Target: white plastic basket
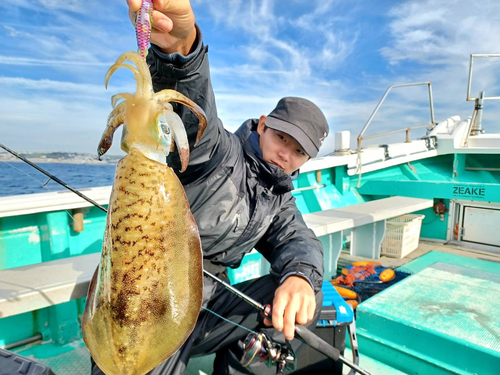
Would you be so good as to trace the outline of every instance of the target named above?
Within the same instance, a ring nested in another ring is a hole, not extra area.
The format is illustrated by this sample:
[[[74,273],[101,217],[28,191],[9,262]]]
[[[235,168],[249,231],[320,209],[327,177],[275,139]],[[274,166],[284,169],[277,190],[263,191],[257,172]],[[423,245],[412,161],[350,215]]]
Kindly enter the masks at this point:
[[[381,255],[393,258],[402,258],[414,250],[418,247],[422,221],[425,215],[408,214],[386,220],[386,232],[384,240],[381,247]]]

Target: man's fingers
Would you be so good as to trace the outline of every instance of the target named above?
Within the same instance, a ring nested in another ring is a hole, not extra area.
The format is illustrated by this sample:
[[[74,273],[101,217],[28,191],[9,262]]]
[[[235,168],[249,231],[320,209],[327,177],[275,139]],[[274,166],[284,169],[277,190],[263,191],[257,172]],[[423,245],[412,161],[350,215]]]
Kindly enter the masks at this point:
[[[287,311],[285,312],[284,321],[284,326],[283,331],[286,339],[291,341],[294,337],[295,329],[296,313],[296,309],[294,308],[287,308]]]
[[[173,27],[173,23],[171,19],[163,13],[154,9],[152,12],[152,20],[153,28],[162,33],[169,33]],[[142,0],[127,0],[129,7],[129,17],[131,21],[135,26],[137,12],[140,8]]]
[[[266,317],[264,320],[265,321],[263,321],[266,326],[272,326],[272,324],[271,320],[267,319]]]
[[[314,292],[307,280],[299,276],[289,276],[276,291],[273,303],[273,315],[272,313],[273,326],[279,331],[283,331],[287,340],[293,339],[295,332],[295,324],[306,324],[313,319],[316,305]]]
[[[299,310],[296,315],[296,321],[297,323],[302,325],[306,324],[309,320],[308,319],[308,305],[310,304],[305,303],[303,304],[302,304]]]
[[[316,301],[315,299],[310,303],[308,304],[307,309],[307,320],[308,322],[312,320],[314,317],[316,309]]]
[[[164,33],[168,33],[172,31],[173,25],[173,23],[171,19],[164,14],[158,11],[153,11],[153,28],[159,31]]]
[[[275,300],[273,303],[272,316],[272,323],[275,329],[279,331],[283,331],[283,323],[284,309],[287,303],[279,302],[283,300],[279,299]]]
[[[140,9],[142,2],[142,0],[127,0],[127,3],[131,12],[136,12]]]
[[[129,17],[131,21],[134,26],[136,25],[136,12],[131,10],[129,10]]]

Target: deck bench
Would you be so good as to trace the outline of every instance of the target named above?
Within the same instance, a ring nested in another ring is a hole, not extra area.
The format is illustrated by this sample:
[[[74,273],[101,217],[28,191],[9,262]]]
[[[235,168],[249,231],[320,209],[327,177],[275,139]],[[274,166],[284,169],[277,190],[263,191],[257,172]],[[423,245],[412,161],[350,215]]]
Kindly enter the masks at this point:
[[[85,296],[92,276],[99,261],[100,253],[89,254],[0,271],[0,318],[11,316],[77,299]],[[392,197],[375,201],[334,209],[304,215],[305,222],[315,233],[322,242],[325,249],[325,279],[329,279],[336,271],[336,264],[341,252],[343,231],[348,229],[352,230],[350,254],[377,259],[380,254],[380,245],[385,234],[385,223],[386,219],[424,209],[432,206],[433,200],[402,197]]]
[[[19,267],[4,270],[0,270],[0,318],[3,318],[66,302],[86,296],[89,284],[100,258],[101,253],[95,253]]]
[[[322,243],[325,250],[324,259],[325,272],[324,277],[326,281],[336,274],[337,263],[342,247],[343,231],[351,229],[350,254],[356,256],[373,259],[379,259],[381,245],[385,235],[386,220],[392,218],[428,208],[433,206],[433,200],[398,196],[394,196],[364,203],[302,215],[308,227],[312,229]]]

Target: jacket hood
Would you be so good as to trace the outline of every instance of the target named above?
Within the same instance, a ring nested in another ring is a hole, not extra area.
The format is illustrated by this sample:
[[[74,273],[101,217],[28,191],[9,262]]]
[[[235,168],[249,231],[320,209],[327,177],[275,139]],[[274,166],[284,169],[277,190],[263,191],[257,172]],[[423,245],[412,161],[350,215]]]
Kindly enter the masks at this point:
[[[249,138],[252,132],[257,129],[258,119],[250,119],[243,123],[235,133],[236,136],[240,139],[245,155],[249,161],[250,167],[252,171],[264,184],[271,191],[276,194],[282,194],[290,191],[294,189],[290,176],[285,173],[282,169],[273,164],[268,162],[258,155],[254,151]]]

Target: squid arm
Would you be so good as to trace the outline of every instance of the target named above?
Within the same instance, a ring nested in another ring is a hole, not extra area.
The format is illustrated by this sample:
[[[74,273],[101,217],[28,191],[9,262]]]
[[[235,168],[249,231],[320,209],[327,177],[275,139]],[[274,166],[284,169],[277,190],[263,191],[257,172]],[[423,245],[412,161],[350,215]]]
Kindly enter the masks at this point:
[[[186,132],[182,121],[179,115],[171,110],[167,109],[159,116],[163,116],[167,122],[170,129],[178,149],[179,156],[181,161],[181,168],[180,172],[184,172],[186,169],[189,162],[189,144]]]
[[[112,107],[115,108],[119,100],[133,100],[134,96],[133,94],[127,93],[120,93],[112,96],[111,101]]]
[[[114,64],[127,65],[129,64],[121,64],[125,61],[131,61],[136,65],[137,69],[140,74],[141,80],[136,80],[137,86],[136,94],[145,94],[149,92],[152,93],[151,77],[148,64],[147,64],[145,59],[135,52],[126,52],[119,57]]]
[[[105,76],[105,87],[107,88],[109,80],[116,70],[120,68],[126,68],[130,70],[132,72],[137,83],[137,88],[136,95],[142,95],[143,93],[143,78],[138,69],[134,66],[130,64],[124,63],[119,63],[117,62],[109,68]]]
[[[202,108],[192,101],[180,93],[174,90],[169,89],[165,89],[155,94],[154,97],[158,103],[164,105],[169,102],[176,102],[182,104],[186,106],[195,113],[199,120],[199,126],[196,139],[195,146],[198,144],[204,132],[207,125],[207,121],[206,116]]]
[[[112,144],[114,132],[125,122],[125,107],[127,103],[123,102],[117,105],[110,114],[108,118],[107,125],[99,143],[98,148],[98,154],[99,160],[101,160],[101,156],[105,154],[111,146]]]

